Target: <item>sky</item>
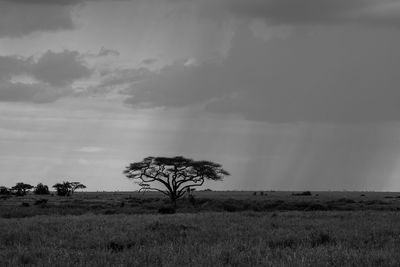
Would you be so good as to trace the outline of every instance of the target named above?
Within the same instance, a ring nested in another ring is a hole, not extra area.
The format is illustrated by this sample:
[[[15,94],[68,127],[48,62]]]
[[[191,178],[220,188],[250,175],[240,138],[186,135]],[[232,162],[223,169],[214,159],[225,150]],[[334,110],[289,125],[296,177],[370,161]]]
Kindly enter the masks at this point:
[[[121,173],[129,163],[139,161],[148,156],[178,156],[218,162],[232,174],[220,182],[208,182],[202,187],[217,190],[339,190],[400,191],[400,1],[392,0],[167,0],[0,0],[0,185],[11,186],[21,181],[35,185],[40,182],[50,185],[66,180],[83,182],[89,191],[128,191],[140,189]]]

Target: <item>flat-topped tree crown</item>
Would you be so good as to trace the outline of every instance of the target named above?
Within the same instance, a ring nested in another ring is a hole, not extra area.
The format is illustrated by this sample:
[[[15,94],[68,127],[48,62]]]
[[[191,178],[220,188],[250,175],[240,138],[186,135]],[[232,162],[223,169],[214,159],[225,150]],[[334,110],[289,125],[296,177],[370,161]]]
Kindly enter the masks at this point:
[[[175,206],[177,199],[181,197],[192,187],[197,187],[202,185],[206,179],[217,181],[222,180],[224,176],[228,176],[229,174],[220,164],[209,161],[197,161],[179,156],[174,157],[147,157],[139,162],[130,163],[123,172],[127,178],[136,180],[141,188],[140,190],[149,190],[158,191],[168,196]]]

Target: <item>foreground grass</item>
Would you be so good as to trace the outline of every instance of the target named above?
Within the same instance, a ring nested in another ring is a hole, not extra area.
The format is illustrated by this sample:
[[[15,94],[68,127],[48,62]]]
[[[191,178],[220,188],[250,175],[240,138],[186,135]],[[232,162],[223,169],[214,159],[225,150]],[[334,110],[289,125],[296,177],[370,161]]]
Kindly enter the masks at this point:
[[[18,219],[0,219],[0,266],[18,266],[27,265],[50,266],[400,266],[400,213],[386,211],[361,211],[257,212],[247,211],[232,213],[200,213],[165,215],[150,214],[134,215],[101,215],[87,214],[79,216],[40,216]]]

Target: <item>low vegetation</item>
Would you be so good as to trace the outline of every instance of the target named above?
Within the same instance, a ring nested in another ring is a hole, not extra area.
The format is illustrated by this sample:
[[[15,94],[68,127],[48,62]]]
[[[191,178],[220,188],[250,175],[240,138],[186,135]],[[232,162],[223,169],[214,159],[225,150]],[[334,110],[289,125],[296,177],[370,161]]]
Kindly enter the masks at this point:
[[[48,266],[397,266],[400,261],[400,214],[395,212],[359,211],[267,212],[257,212],[247,211],[238,213],[202,213],[163,215],[99,215],[89,214],[81,216],[39,216],[21,219],[0,219],[0,262],[5,266],[21,266],[25,265]]]
[[[337,192],[306,195],[301,193],[283,192],[271,192],[255,195],[251,192],[223,192],[199,191],[178,200],[176,209],[171,206],[170,199],[157,192],[140,193],[136,192],[128,193],[87,193],[79,192],[69,197],[53,195],[44,195],[28,194],[24,196],[16,196],[6,195],[0,196],[0,218],[14,218],[31,217],[37,215],[53,215],[114,214],[158,214],[213,212],[248,212],[301,211],[365,211],[369,210],[382,211],[400,211],[400,194],[393,193],[389,195],[383,193],[377,194],[372,193],[362,196],[358,193],[349,193],[345,194]]]
[[[284,266],[397,266],[400,261],[400,193],[314,192],[307,193],[297,192],[221,192],[208,190],[195,192],[178,200],[176,210],[169,198],[158,192],[132,192],[96,193],[78,192],[68,197],[51,194],[38,195],[32,192],[22,196],[5,194],[0,197],[0,261],[2,266]]]

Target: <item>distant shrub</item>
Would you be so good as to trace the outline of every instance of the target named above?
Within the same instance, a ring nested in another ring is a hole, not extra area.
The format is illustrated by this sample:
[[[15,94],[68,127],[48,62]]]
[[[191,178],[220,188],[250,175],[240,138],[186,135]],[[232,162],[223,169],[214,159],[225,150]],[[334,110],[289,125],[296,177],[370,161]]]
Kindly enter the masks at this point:
[[[0,195],[10,195],[11,193],[10,189],[8,189],[8,188],[4,186],[0,186]]]
[[[163,214],[173,214],[177,211],[176,210],[174,207],[168,206],[164,206],[166,207],[162,207],[158,209],[158,213]]]
[[[309,205],[304,209],[307,211],[316,211],[320,210],[323,211],[328,210],[328,207],[324,205],[317,203],[309,203]]]
[[[190,194],[188,197],[188,199],[190,203],[191,204],[193,205],[191,206],[195,206],[196,204],[196,199],[193,194]]]
[[[341,198],[339,199],[335,202],[340,202],[349,204],[356,203],[356,201],[352,199],[345,198]]]
[[[367,205],[386,205],[390,203],[380,200],[371,200],[363,202]]]
[[[46,204],[48,201],[48,199],[38,199],[40,200],[36,200],[34,203],[34,205],[39,205]]]
[[[30,204],[26,202],[22,202],[21,205],[23,207],[29,207],[30,205]]]
[[[324,245],[330,243],[336,243],[334,239],[335,238],[332,238],[328,232],[325,232],[321,231],[317,234],[315,234],[315,233],[311,235],[311,239],[310,242],[312,247],[314,247]]]
[[[269,248],[274,249],[295,248],[293,247],[297,246],[297,244],[296,240],[293,238],[285,238],[281,240],[270,240],[268,243]]]
[[[44,184],[40,183],[35,187],[34,192],[35,194],[40,195],[45,195],[50,194],[49,189],[47,185],[42,185]]]
[[[233,199],[230,199],[223,201],[221,204],[222,209],[229,212],[234,212],[246,210],[245,204],[244,201]]]
[[[110,215],[115,214],[118,212],[114,209],[108,209],[104,211],[103,214],[106,215]]]
[[[303,191],[305,192],[297,193],[292,193],[293,196],[310,196],[313,194],[309,191]]]
[[[129,249],[135,245],[135,242],[126,242],[116,241],[112,241],[108,243],[106,247],[109,251],[110,250],[115,253],[123,251],[125,249]]]
[[[16,196],[25,196],[29,190],[33,188],[33,186],[29,184],[26,184],[22,182],[20,182],[11,188],[12,193],[13,191]]]
[[[6,200],[12,197],[11,195],[1,195],[0,198],[2,200]]]

